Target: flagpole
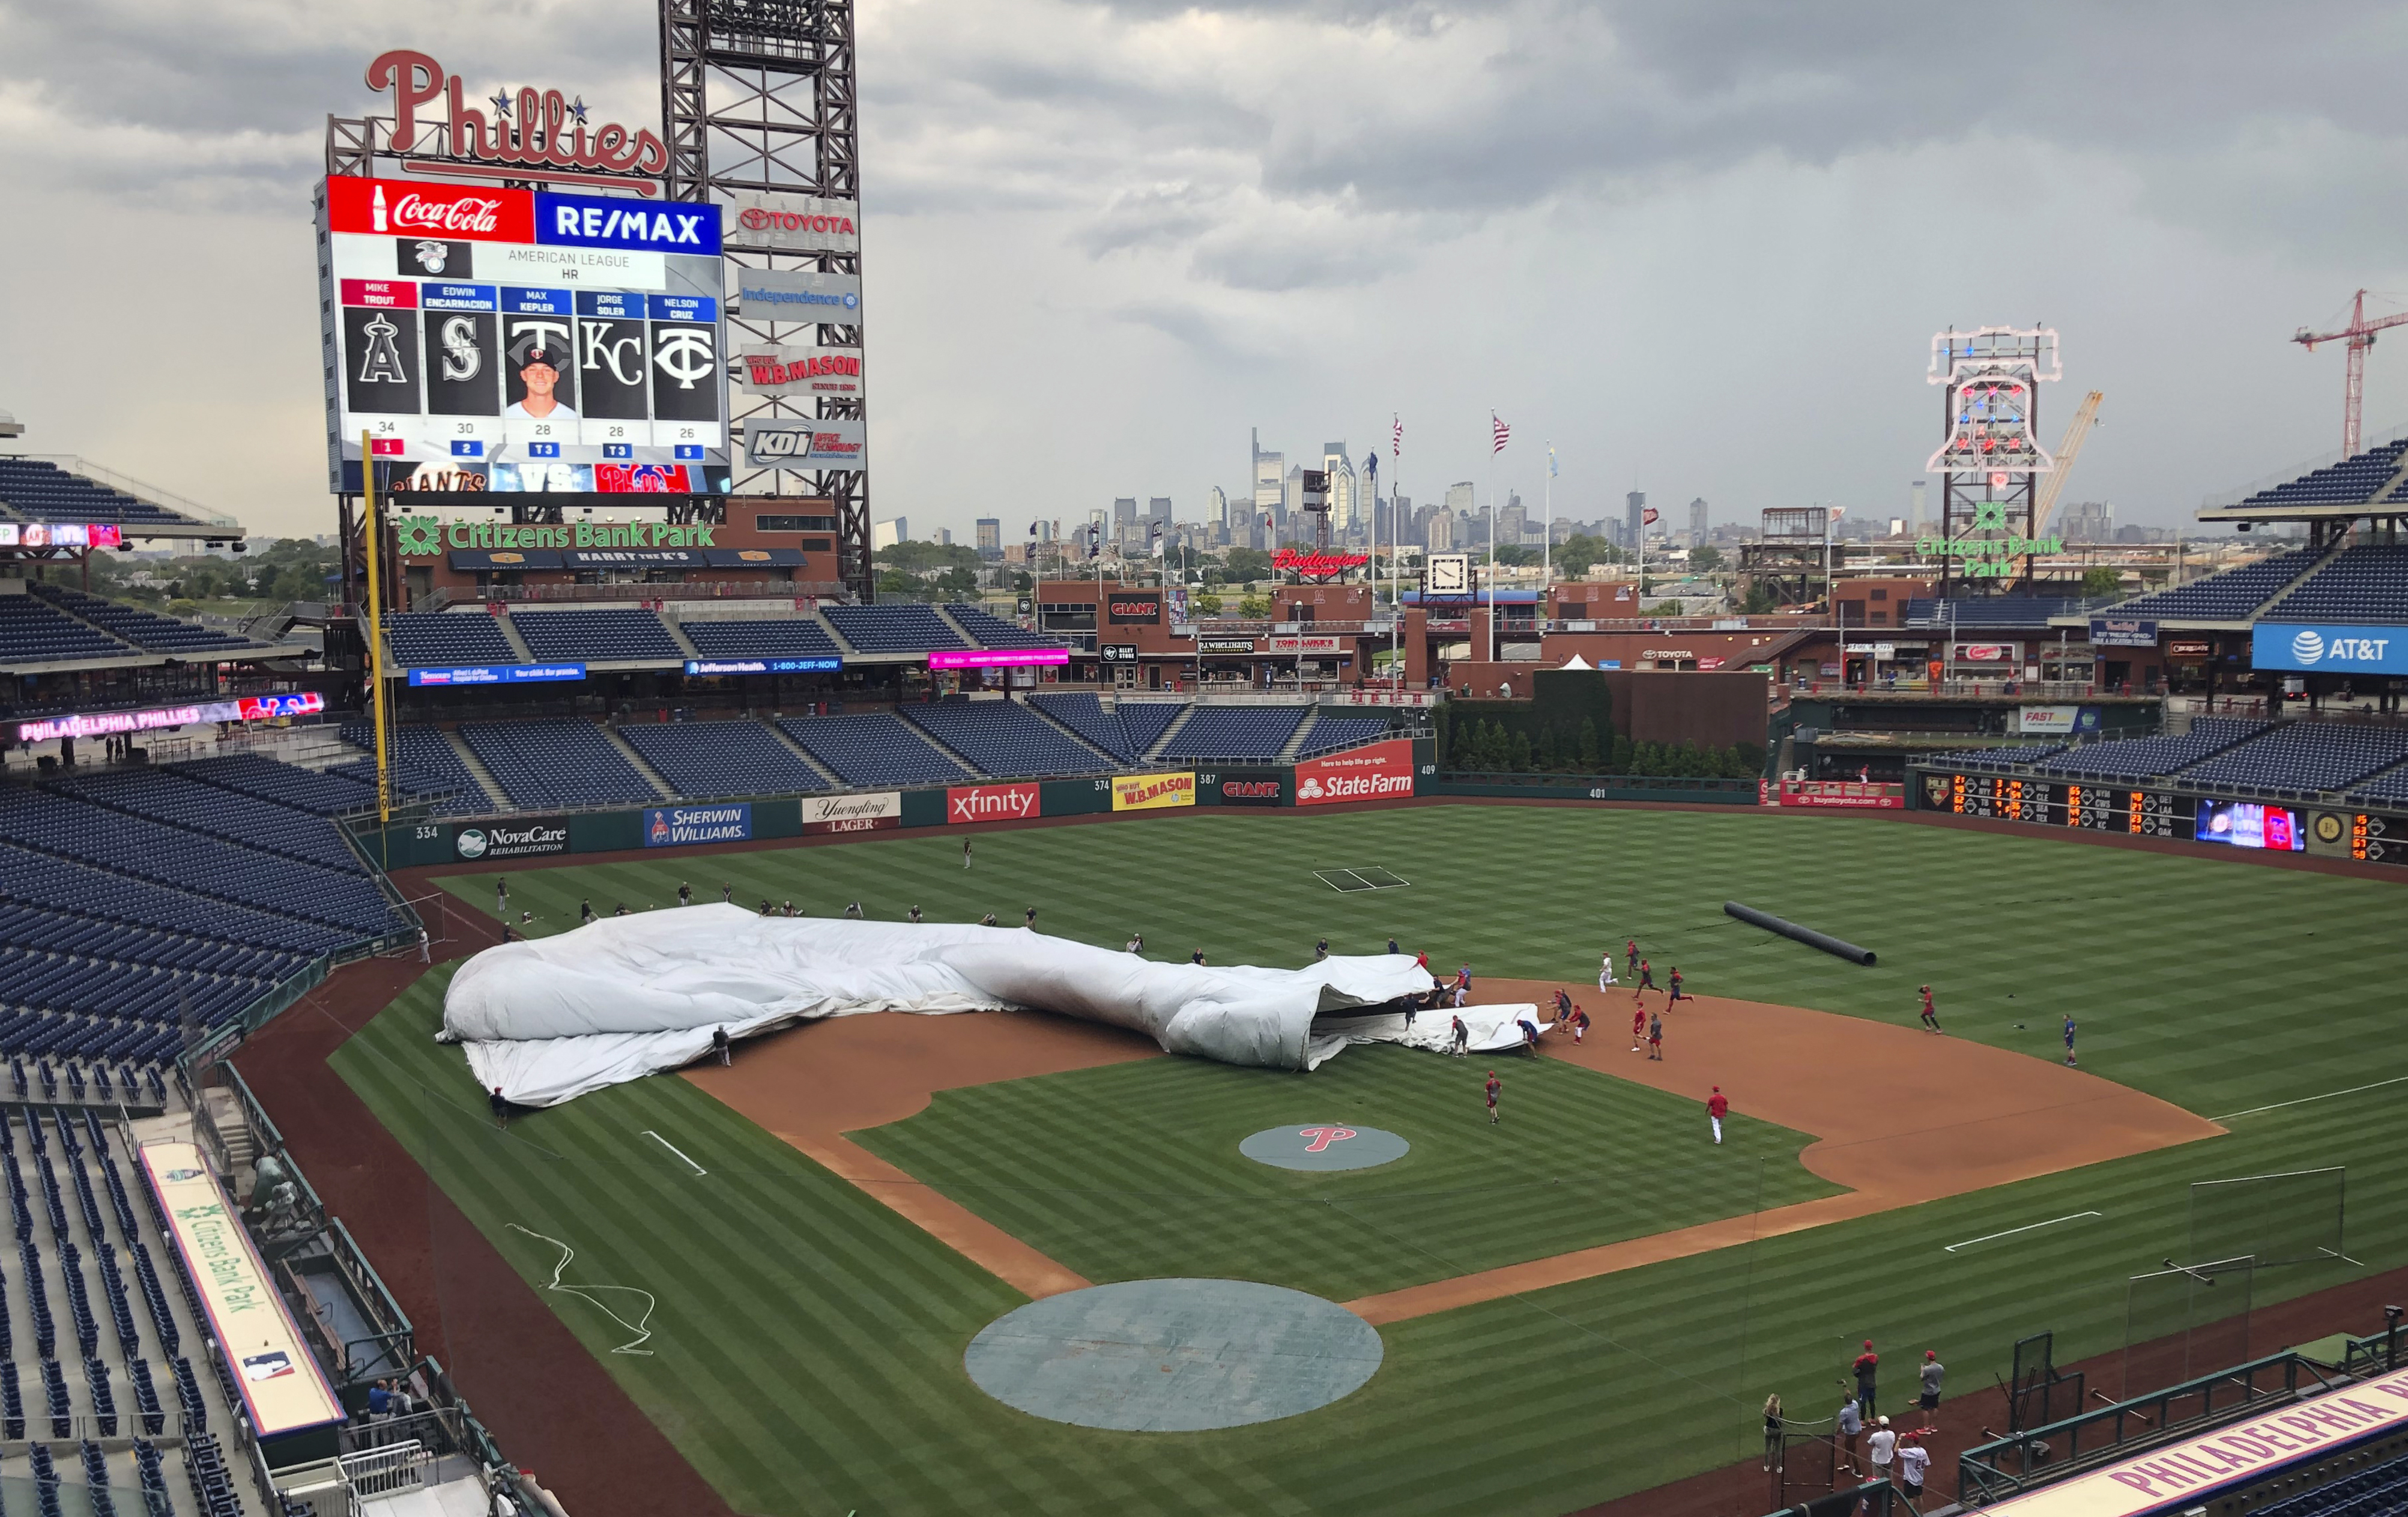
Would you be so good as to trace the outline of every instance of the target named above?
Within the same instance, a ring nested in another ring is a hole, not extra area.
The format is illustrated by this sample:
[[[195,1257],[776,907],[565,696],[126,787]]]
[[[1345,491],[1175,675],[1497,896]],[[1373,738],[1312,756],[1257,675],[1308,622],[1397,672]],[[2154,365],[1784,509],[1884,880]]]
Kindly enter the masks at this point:
[[[1392,416],[1391,542],[1391,680],[1392,694],[1401,694],[1400,629],[1401,616],[1400,528],[1397,522],[1398,492],[1400,483],[1401,435],[1400,420]]]
[[[1552,511],[1552,482],[1555,465],[1552,444],[1551,440],[1547,444],[1547,470],[1542,494],[1542,573],[1541,592],[1541,636],[1542,641],[1545,626],[1548,594],[1551,586]]]

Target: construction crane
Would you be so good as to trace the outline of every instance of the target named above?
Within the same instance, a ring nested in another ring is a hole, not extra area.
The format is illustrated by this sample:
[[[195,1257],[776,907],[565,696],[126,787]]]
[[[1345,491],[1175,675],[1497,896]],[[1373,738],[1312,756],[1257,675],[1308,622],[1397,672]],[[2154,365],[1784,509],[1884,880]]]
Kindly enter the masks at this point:
[[[2035,507],[2031,535],[2036,537],[2043,535],[2063,490],[2067,477],[2088,432],[2095,423],[2104,393],[2094,391],[2088,393],[2077,409],[2055,456],[2055,467],[2042,486]]]
[[[2360,429],[2366,352],[2373,344],[2378,331],[2408,323],[2408,312],[2367,321],[2364,308],[2368,290],[2358,289],[2352,303],[2350,324],[2337,331],[2315,334],[2302,326],[2292,339],[2311,351],[2320,342],[2347,339],[2347,353],[2344,410],[2344,457],[2355,455],[2359,450]]]

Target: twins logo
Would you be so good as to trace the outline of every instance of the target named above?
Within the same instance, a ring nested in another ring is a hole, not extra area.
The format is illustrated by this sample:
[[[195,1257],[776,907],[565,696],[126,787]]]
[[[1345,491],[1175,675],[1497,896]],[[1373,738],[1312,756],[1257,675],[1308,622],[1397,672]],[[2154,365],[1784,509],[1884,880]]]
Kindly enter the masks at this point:
[[[1324,1152],[1333,1143],[1354,1138],[1358,1135],[1354,1130],[1340,1126],[1309,1126],[1298,1129],[1298,1135],[1312,1140],[1305,1152],[1315,1154]]]

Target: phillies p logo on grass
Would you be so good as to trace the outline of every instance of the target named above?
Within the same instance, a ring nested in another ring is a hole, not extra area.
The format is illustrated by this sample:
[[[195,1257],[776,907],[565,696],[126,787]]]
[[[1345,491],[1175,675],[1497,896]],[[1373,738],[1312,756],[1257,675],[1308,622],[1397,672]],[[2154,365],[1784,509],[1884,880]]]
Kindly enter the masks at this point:
[[[1325,1152],[1331,1143],[1350,1139],[1357,1136],[1354,1130],[1340,1126],[1310,1126],[1299,1129],[1299,1136],[1311,1139],[1306,1152],[1315,1153]]]

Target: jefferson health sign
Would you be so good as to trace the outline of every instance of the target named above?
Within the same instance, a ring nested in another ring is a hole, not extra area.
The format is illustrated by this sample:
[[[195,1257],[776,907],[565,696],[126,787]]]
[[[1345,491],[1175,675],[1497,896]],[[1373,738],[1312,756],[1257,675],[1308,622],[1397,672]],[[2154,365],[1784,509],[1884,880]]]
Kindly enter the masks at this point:
[[[1298,764],[1296,768],[1295,804],[1300,807],[1341,802],[1412,796],[1415,790],[1411,739],[1395,739]]]
[[[645,815],[644,840],[647,848],[719,843],[748,840],[752,836],[751,808],[749,802],[706,806],[671,807],[648,809]]]
[[[2259,623],[2253,630],[2252,663],[2257,669],[2375,675],[2408,675],[2408,627],[2385,625],[2315,624]]]

